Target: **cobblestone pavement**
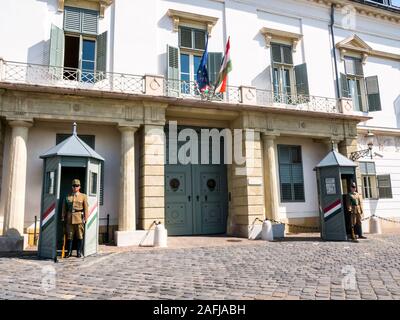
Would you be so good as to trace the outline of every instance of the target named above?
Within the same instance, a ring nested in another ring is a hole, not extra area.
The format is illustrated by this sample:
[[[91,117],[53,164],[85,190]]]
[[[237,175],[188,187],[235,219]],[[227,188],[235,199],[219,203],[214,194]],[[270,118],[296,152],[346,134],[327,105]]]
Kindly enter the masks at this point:
[[[0,257],[0,299],[213,299],[400,299],[400,234],[387,234],[385,235],[369,235],[368,240],[362,240],[358,243],[344,242],[324,242],[316,238],[306,238],[296,237],[274,242],[255,241],[250,243],[218,246],[159,249],[149,248],[130,251],[106,251],[94,256],[83,259],[72,258],[63,260],[56,264],[50,261],[39,260],[33,255],[25,255],[20,257],[4,256]]]

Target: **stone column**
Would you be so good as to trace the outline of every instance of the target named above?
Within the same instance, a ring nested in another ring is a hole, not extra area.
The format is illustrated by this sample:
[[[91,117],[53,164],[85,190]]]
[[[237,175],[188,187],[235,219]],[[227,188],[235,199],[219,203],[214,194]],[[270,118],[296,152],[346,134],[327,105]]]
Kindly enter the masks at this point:
[[[234,157],[230,175],[231,195],[230,213],[228,233],[236,236],[254,238],[258,237],[259,230],[254,227],[256,218],[263,220],[265,216],[264,207],[263,176],[260,132],[252,129],[245,129],[239,133],[234,135],[234,148],[243,149],[245,163],[238,163],[236,157]],[[242,135],[243,141],[237,136]]]
[[[277,167],[276,161],[275,142],[275,136],[264,133],[262,134],[263,141],[263,148],[264,170],[264,189],[267,199],[269,203],[266,202],[266,212],[267,218],[278,220],[279,218],[279,195],[278,190]]]
[[[165,221],[164,178],[164,171],[165,157],[164,150],[165,148],[164,125],[145,124],[143,131],[140,168],[140,214],[139,221],[140,227],[147,230],[154,221],[161,221],[164,225]]]
[[[136,220],[135,181],[135,132],[139,129],[135,126],[118,126],[121,133],[121,152],[120,175],[120,197],[118,223],[118,230],[115,234],[116,242],[117,246],[122,246],[133,245],[137,242],[134,232],[136,229]]]
[[[26,189],[27,152],[27,142],[29,129],[32,125],[31,121],[13,120],[8,122],[12,129],[9,156],[7,185],[4,191],[6,200],[4,214],[3,231],[3,235],[6,236],[7,240],[3,238],[0,242],[0,249],[13,250],[23,250],[27,244],[27,238],[24,234],[25,195]]]

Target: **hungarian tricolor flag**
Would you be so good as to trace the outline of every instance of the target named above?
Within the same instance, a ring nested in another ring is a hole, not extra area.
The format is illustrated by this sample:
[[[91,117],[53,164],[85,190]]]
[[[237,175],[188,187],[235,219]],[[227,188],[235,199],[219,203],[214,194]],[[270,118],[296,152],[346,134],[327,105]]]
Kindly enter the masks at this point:
[[[232,68],[232,64],[230,58],[230,38],[229,36],[226,46],[225,54],[222,61],[221,66],[216,83],[215,88],[215,93],[222,93],[226,92],[227,78],[228,73],[230,72]]]

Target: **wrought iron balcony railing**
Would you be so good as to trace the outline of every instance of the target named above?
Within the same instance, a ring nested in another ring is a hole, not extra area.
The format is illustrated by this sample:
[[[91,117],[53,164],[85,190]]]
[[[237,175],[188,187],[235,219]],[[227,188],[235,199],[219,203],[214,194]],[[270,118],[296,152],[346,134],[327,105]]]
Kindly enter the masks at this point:
[[[4,61],[1,69],[0,67],[0,81],[48,86],[55,87],[89,89],[94,90],[115,92],[132,93],[144,93],[144,76],[96,71],[87,71],[79,69],[40,65],[36,64],[14,62]]]
[[[171,97],[192,98],[210,101],[219,101],[231,103],[241,103],[241,91],[239,87],[231,86],[227,86],[227,89],[225,93],[216,93],[212,85],[209,89],[201,91],[196,81],[185,81],[169,79],[164,80],[164,94]]]
[[[305,95],[296,95],[278,94],[271,91],[257,89],[256,92],[257,105],[279,107],[287,109],[320,112],[336,113],[339,112],[338,105],[338,100],[333,98],[321,97],[317,96]]]
[[[234,104],[254,105],[264,107],[275,107],[294,110],[334,113],[341,112],[340,100],[330,98],[306,95],[297,95],[277,94],[271,91],[244,86],[228,86],[225,93],[215,93],[212,87],[205,91],[201,91],[196,82],[179,81],[157,76],[148,75],[144,76],[109,72],[91,71],[34,64],[5,61],[0,58],[0,82],[38,85],[61,88],[72,88],[131,94],[143,94],[157,96],[175,97],[185,99],[196,99],[200,101],[219,102]]]

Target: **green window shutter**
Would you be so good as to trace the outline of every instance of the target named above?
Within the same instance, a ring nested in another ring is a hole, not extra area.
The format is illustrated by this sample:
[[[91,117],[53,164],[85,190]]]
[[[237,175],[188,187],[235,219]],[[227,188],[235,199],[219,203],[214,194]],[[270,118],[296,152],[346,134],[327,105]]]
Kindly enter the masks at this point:
[[[81,18],[81,9],[73,7],[64,7],[64,30],[67,31],[80,33],[81,31],[81,27],[82,23]]]
[[[222,59],[222,53],[220,52],[209,52],[208,55],[207,68],[210,82],[211,86],[215,84],[220,70]]]
[[[300,95],[309,96],[309,87],[308,82],[307,67],[306,63],[294,67],[296,82],[297,94]]]
[[[181,27],[180,29],[179,27],[179,34],[180,42],[179,40],[180,47],[191,48],[192,48],[192,29],[188,28]]]
[[[98,13],[97,11],[81,9],[81,33],[86,34],[88,34],[97,35],[98,31]]]
[[[97,71],[99,71],[106,72],[107,60],[107,31],[97,36],[97,51],[96,56],[97,54],[97,63],[96,67]]]
[[[276,44],[272,44],[271,47],[271,51],[272,61],[275,62],[279,63],[282,62],[281,53],[281,46]]]
[[[199,30],[194,30],[194,48],[196,49],[205,50],[206,35],[205,31]]]
[[[378,175],[377,178],[378,184],[379,198],[392,198],[392,191],[390,175]]]
[[[180,92],[180,85],[179,81],[180,77],[180,67],[179,63],[180,59],[180,52],[179,48],[167,45],[167,72],[168,90],[167,94],[170,96],[179,96]]]
[[[54,25],[51,26],[50,45],[50,56],[49,65],[54,67],[58,67],[53,70],[52,70],[58,77],[62,77],[63,73],[62,66],[63,68],[64,52],[64,34],[63,30],[59,28]]]
[[[282,50],[282,52],[283,62],[287,64],[293,64],[293,58],[292,51],[292,47],[288,46],[281,46]]]
[[[341,97],[346,98],[350,98],[350,91],[347,79],[347,76],[345,74],[341,73],[340,75],[341,91]]]
[[[381,111],[381,102],[379,88],[378,77],[376,76],[372,76],[370,77],[366,77],[365,80],[367,92],[368,104],[368,110],[371,111]]]

